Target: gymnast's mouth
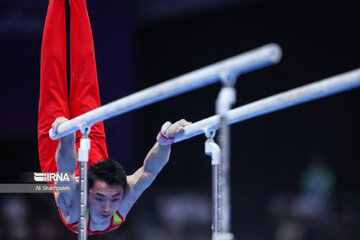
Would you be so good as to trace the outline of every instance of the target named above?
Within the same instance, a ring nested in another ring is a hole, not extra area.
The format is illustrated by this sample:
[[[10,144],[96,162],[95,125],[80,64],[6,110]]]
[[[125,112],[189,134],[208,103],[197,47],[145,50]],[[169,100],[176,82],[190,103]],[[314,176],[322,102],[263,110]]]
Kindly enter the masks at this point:
[[[99,214],[104,218],[108,218],[112,215],[107,214]]]

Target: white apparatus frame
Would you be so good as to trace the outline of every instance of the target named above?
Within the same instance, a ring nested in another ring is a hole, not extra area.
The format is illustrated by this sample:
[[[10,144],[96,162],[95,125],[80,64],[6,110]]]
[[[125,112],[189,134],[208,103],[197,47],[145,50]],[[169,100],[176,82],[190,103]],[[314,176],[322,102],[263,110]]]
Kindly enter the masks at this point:
[[[227,59],[180,76],[132,94],[85,113],[60,125],[56,134],[50,130],[50,138],[54,140],[71,133],[96,123],[157,102],[162,100],[182,94],[220,81],[223,76],[231,75],[236,76],[268,66],[278,63],[282,56],[282,50],[277,44],[271,43],[252,50]]]
[[[49,131],[50,138],[54,140],[74,132],[80,129],[82,136],[78,153],[79,157],[80,206],[80,214],[78,236],[79,240],[87,240],[87,186],[88,182],[87,175],[87,171],[88,155],[90,147],[90,140],[88,136],[90,129],[93,124],[130,111],[171,97],[215,83],[225,78],[230,78],[235,79],[239,75],[271,65],[279,62],[282,56],[281,48],[277,44],[271,43],[220,62],[208,66],[181,76],[138,92],[105,105],[83,114],[60,125],[56,133]]]
[[[231,70],[227,64],[236,57],[224,61],[213,65],[216,71],[210,71],[208,67],[201,69],[139,92],[96,109],[82,115],[59,126],[59,131],[57,135],[49,133],[52,139],[56,139],[80,129],[83,134],[79,151],[80,173],[81,197],[81,208],[80,213],[81,219],[78,239],[83,240],[87,240],[86,223],[86,218],[87,198],[86,194],[87,184],[87,155],[89,147],[89,142],[87,135],[92,124],[156,102],[218,81],[226,76],[232,75],[236,77],[240,74],[276,63],[281,59],[281,50],[276,44],[271,44],[237,56],[243,63],[231,65],[239,70]],[[309,84],[278,94],[245,105],[219,114],[194,123],[186,127],[183,134],[176,137],[174,142],[179,142],[193,137],[205,133],[210,140],[216,130],[220,128],[221,117],[225,117],[227,124],[232,124],[296,105],[360,87],[360,68],[355,70],[344,73]],[[194,79],[198,77],[200,82],[204,75],[200,72],[205,69],[215,76],[205,76],[206,81],[204,81],[200,84],[196,84],[186,81],[188,77]],[[209,144],[214,147],[206,150],[212,150],[213,162],[217,162],[215,158],[219,156],[218,151],[215,144]],[[215,236],[213,231],[213,239],[233,239],[226,231],[224,235]],[[192,86],[185,87],[179,91],[180,84],[181,80]],[[220,63],[225,63],[226,67],[219,67]],[[221,206],[229,209],[231,206]],[[165,93],[168,89],[172,93]],[[142,102],[133,99],[142,99]],[[147,100],[143,98],[146,94]],[[173,82],[176,86],[172,87]]]
[[[240,122],[276,111],[291,107],[297,105],[343,92],[360,87],[360,68],[340,74],[321,80],[296,88],[241,106],[233,109],[226,113],[228,121],[228,124],[232,124]],[[193,137],[205,133],[210,130],[215,131],[220,128],[220,115],[216,115],[197,122],[185,127],[183,133],[175,138],[174,142],[179,142]]]

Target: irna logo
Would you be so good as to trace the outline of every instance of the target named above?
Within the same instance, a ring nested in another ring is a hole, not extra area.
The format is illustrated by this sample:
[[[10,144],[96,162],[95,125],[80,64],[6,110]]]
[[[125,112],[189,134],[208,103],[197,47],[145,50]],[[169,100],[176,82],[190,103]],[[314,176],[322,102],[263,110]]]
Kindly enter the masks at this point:
[[[70,182],[69,173],[38,173],[34,172],[34,180],[37,182],[55,182],[59,181],[66,182]]]

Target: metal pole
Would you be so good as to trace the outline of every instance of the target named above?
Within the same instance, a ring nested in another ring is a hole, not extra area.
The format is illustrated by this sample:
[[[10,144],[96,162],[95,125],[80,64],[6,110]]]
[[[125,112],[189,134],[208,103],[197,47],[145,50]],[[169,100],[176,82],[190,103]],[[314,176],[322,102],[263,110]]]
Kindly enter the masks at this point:
[[[87,240],[87,207],[88,179],[87,168],[89,155],[90,145],[90,139],[88,135],[91,128],[88,127],[81,129],[83,135],[80,141],[80,147],[78,151],[79,171],[80,196],[80,217],[78,229],[78,240]]]
[[[220,81],[222,73],[232,72],[235,75],[243,74],[255,70],[278,63],[280,61],[282,54],[281,48],[276,44],[268,44],[263,46],[219,62],[191,72],[132,94],[95,109],[83,114],[60,125],[56,134],[50,130],[49,135],[52,140],[56,139],[78,130],[81,124],[85,124],[90,126],[96,123],[110,118],[154,103],[180,94],[206,86]]]
[[[276,111],[288,108],[300,104],[322,98],[359,87],[360,87],[360,68],[355,70],[340,74],[312,83],[296,88],[253,102],[236,108],[227,112],[228,124],[232,124],[240,122]],[[220,118],[219,114],[214,116],[210,117],[194,123],[184,128],[184,133],[176,137],[174,141],[176,143],[205,133],[203,129],[212,128],[216,131],[220,126]]]
[[[230,217],[231,213],[230,196],[230,151],[230,133],[229,128],[226,117],[221,118],[221,126],[219,132],[218,141],[220,145],[221,151],[221,164],[213,166],[213,172],[215,172],[215,181],[217,184],[217,191],[218,219],[218,227],[219,225],[218,233],[230,233]]]
[[[216,130],[215,132],[212,128],[205,130],[205,134],[207,138],[207,139],[205,143],[205,153],[209,156],[211,156],[212,174],[212,232],[219,232],[219,228],[218,219],[219,219],[218,212],[219,205],[218,200],[218,179],[215,177],[218,170],[218,168],[221,162],[221,150],[218,144],[216,144],[214,140]]]
[[[213,188],[215,196],[214,199],[214,208],[215,213],[213,217],[214,221],[212,240],[233,240],[233,234],[229,231],[231,230],[230,223],[231,216],[230,193],[230,132],[228,122],[227,113],[236,100],[236,91],[234,87],[236,80],[236,76],[232,74],[224,74],[222,77],[223,86],[216,101],[216,113],[220,115],[220,132],[218,139],[220,144],[221,154],[221,160],[220,165],[213,165]]]

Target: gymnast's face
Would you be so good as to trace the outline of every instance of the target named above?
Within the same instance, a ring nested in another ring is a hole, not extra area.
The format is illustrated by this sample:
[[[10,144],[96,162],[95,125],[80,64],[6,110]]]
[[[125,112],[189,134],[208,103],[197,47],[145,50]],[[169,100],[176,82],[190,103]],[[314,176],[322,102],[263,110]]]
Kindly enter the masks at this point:
[[[111,219],[112,215],[118,210],[123,199],[124,193],[124,188],[120,185],[109,185],[103,181],[97,180],[89,191],[89,200],[88,198],[90,214],[92,219],[97,222],[102,222]]]

